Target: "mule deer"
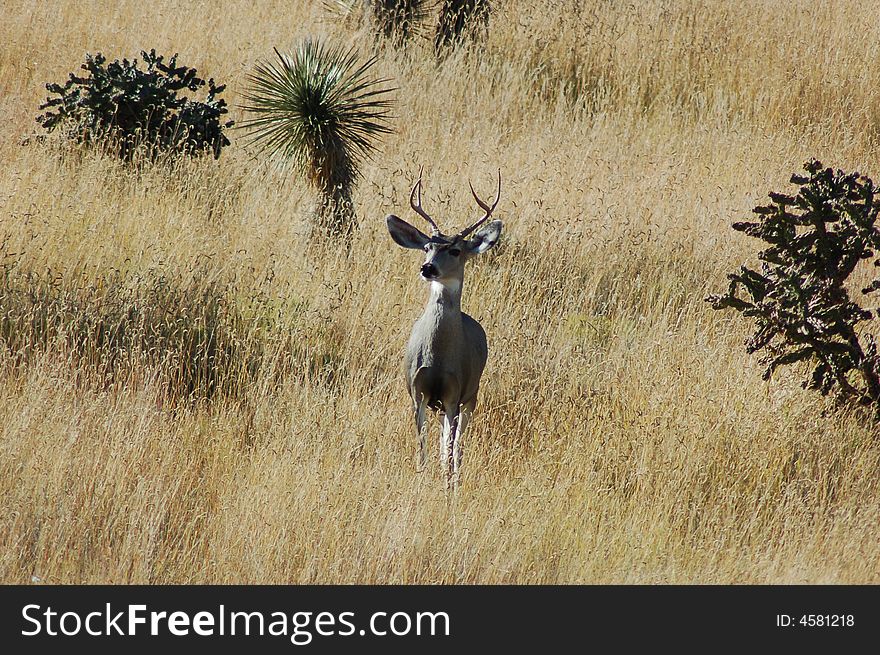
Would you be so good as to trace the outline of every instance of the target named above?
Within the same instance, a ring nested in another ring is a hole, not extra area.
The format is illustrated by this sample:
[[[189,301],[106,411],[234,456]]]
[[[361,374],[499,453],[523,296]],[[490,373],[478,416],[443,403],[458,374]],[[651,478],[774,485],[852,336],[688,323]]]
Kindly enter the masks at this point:
[[[404,368],[408,389],[413,403],[418,442],[418,461],[420,470],[426,463],[426,409],[442,412],[443,422],[440,444],[441,469],[448,485],[456,486],[459,480],[461,461],[461,438],[476,404],[480,379],[487,360],[488,351],[485,331],[477,321],[461,311],[461,298],[465,263],[473,256],[487,251],[495,245],[501,233],[502,221],[494,220],[486,224],[499,202],[501,191],[501,175],[499,169],[497,194],[491,206],[482,201],[469,183],[472,194],[484,214],[479,220],[454,235],[443,235],[436,222],[421,207],[421,190],[422,171],[410,194],[410,204],[413,210],[431,225],[430,236],[394,215],[387,215],[386,222],[392,239],[404,248],[425,250],[426,256],[420,270],[422,279],[430,283],[429,298],[423,314],[415,323],[406,348]]]

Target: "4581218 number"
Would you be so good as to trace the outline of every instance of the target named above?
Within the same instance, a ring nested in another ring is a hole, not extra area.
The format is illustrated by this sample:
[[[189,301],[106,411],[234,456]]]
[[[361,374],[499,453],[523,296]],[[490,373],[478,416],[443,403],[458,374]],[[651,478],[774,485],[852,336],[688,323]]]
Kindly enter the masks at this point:
[[[852,627],[855,625],[855,617],[851,614],[804,614],[798,615],[776,614],[776,626],[781,627]]]

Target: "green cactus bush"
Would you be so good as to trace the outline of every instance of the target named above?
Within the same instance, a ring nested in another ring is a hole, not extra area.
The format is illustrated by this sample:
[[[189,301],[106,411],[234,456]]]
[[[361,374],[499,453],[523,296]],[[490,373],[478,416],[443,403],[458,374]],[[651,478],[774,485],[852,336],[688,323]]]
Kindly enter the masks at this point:
[[[880,244],[880,231],[876,225],[878,210],[877,190],[871,179],[855,173],[836,172],[814,160],[805,164],[806,175],[794,174],[790,181],[798,187],[796,194],[770,193],[771,204],[755,207],[756,221],[734,223],[732,228],[768,244],[757,256],[762,263],[759,271],[744,266],[728,276],[730,283],[727,293],[706,298],[715,309],[733,309],[754,322],[756,332],[745,341],[748,354],[763,351],[764,379],[768,379],[779,366],[809,361],[813,371],[802,385],[826,395],[833,394],[848,402],[868,406],[880,414],[880,362],[874,337],[858,327],[874,314],[851,298],[848,281],[860,263],[875,256]],[[880,288],[880,279],[875,279],[860,291],[866,295]]]
[[[225,87],[199,78],[195,69],[177,65],[177,53],[165,63],[164,58],[152,50],[141,54],[146,68],[139,68],[138,60],[107,63],[105,56],[87,54],[82,69],[88,72],[88,76],[79,76],[71,73],[66,84],[46,84],[50,95],[40,108],[47,111],[35,120],[49,132],[61,127],[69,137],[79,142],[89,144],[100,143],[109,144],[121,158],[129,160],[138,149],[143,147],[155,157],[164,153],[195,155],[210,152],[218,159],[222,148],[230,144],[223,131],[233,125],[232,121],[222,122],[221,117],[227,113],[226,102],[218,97]],[[204,101],[195,100],[180,93],[198,91],[207,86],[207,96]]]

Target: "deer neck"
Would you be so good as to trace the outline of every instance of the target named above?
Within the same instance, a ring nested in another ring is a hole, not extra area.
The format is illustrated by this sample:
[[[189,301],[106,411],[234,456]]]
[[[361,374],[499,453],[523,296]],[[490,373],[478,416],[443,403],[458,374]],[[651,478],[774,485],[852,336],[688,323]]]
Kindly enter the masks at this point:
[[[427,309],[432,309],[451,316],[460,316],[462,285],[462,280],[457,279],[443,283],[435,280],[431,282]]]
[[[443,282],[431,281],[428,301],[421,321],[423,333],[434,346],[442,348],[442,344],[455,344],[460,341],[462,329],[462,318],[460,305],[462,285],[461,280]]]
[[[455,283],[432,281],[430,285],[429,297],[422,316],[415,322],[408,346],[408,355],[414,363],[415,368],[438,366],[455,369],[459,364],[461,345],[464,338],[464,329],[460,306],[461,290],[461,280]]]

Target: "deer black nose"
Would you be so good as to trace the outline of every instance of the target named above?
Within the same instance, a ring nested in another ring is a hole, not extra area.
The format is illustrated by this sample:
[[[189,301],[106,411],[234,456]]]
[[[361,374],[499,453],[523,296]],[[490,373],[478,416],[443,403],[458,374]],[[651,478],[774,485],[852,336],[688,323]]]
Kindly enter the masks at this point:
[[[421,266],[421,273],[424,278],[429,279],[436,277],[438,275],[438,271],[433,263],[426,263]]]

